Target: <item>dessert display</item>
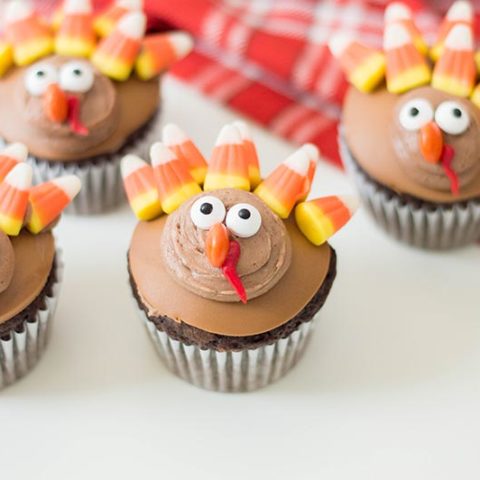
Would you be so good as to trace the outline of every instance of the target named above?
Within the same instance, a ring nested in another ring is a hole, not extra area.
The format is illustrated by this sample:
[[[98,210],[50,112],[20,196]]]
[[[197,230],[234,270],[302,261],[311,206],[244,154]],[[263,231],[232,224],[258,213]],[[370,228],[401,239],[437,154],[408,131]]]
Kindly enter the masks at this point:
[[[436,44],[429,48],[415,24],[410,9],[402,3],[392,3],[386,8],[383,51],[377,51],[346,35],[338,35],[331,38],[330,49],[341,65],[351,85],[345,99],[339,141],[342,157],[347,168],[352,174],[364,203],[380,226],[396,238],[414,246],[430,249],[448,249],[472,243],[480,238],[480,86],[478,80],[479,57],[475,52],[472,5],[466,1],[457,1],[452,5],[440,27]]]
[[[4,15],[4,36],[0,43],[0,95],[2,102],[0,113],[0,138],[5,142],[21,142],[28,146],[36,182],[46,181],[61,174],[75,174],[82,179],[83,189],[69,210],[78,213],[98,213],[113,207],[124,199],[119,165],[122,157],[128,153],[144,154],[146,146],[152,142],[159,124],[160,88],[159,78],[174,62],[188,53],[192,46],[191,38],[183,32],[176,32],[146,35],[146,17],[138,0],[119,0],[104,12],[94,17],[90,0],[65,0],[49,25],[37,15],[27,1],[15,0],[7,4]]]
[[[356,208],[355,197],[332,196],[308,199],[319,153],[314,146],[307,144],[296,151],[262,180],[257,153],[247,125],[240,121],[224,126],[220,133],[208,164],[187,134],[174,124],[165,125],[161,142],[154,143],[150,150],[151,165],[135,155],[126,155],[122,162],[122,175],[130,205],[140,221],[135,228],[128,253],[128,269],[135,306],[162,358],[170,370],[188,382],[210,390],[234,392],[255,390],[277,380],[292,368],[302,355],[312,331],[314,318],[328,296],[336,274],[336,253],[326,241],[349,221]]]
[[[9,145],[0,152],[0,389],[16,381],[33,368],[41,357],[48,341],[52,320],[55,310],[63,268],[60,252],[55,248],[55,240],[51,231],[58,221],[60,214],[70,203],[80,190],[80,180],[75,176],[60,177],[32,187],[32,167],[25,162],[28,152],[24,145],[17,143]]]

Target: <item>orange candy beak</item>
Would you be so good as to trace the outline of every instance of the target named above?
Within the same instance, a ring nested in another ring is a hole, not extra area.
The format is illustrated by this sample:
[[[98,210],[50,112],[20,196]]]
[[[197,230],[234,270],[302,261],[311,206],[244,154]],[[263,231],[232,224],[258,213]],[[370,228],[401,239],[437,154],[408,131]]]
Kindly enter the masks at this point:
[[[44,111],[46,116],[53,122],[58,123],[62,123],[66,121],[68,114],[68,99],[66,94],[60,88],[57,84],[52,84],[48,86],[48,87],[44,95],[43,102],[44,100]]]
[[[443,136],[441,130],[435,122],[429,122],[421,128],[420,132],[419,145],[423,158],[428,162],[434,164],[438,163],[440,160],[444,145]]]
[[[227,228],[221,223],[217,223],[211,227],[207,234],[205,245],[205,249],[207,257],[213,267],[220,268],[222,267],[226,259],[229,249],[230,240]]]

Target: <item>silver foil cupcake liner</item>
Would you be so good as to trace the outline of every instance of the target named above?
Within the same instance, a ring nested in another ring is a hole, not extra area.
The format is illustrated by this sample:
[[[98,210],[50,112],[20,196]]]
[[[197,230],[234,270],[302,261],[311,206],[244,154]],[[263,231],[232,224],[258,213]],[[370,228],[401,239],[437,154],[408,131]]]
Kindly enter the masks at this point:
[[[63,264],[60,251],[56,252],[56,278],[55,282],[52,286],[51,294],[46,296],[45,301],[45,307],[37,312],[35,320],[30,322],[25,321],[21,327],[20,331],[11,331],[9,339],[0,339],[0,389],[12,384],[24,376],[33,369],[40,359],[49,341],[50,331],[57,304],[58,296],[63,276]]]
[[[144,324],[150,337],[154,344],[159,355],[170,371],[186,381],[198,387],[213,391],[234,393],[253,391],[269,385],[284,376],[300,359],[308,343],[314,328],[314,320],[301,324],[299,328],[288,336],[268,345],[253,349],[248,349],[240,351],[217,351],[213,349],[202,349],[194,345],[189,345],[171,338],[164,332],[158,329],[155,325],[138,306],[135,299],[133,299],[140,319]]]
[[[414,205],[404,200],[400,196],[392,195],[373,182],[357,165],[340,132],[338,141],[343,162],[349,174],[353,177],[364,205],[370,212],[378,224],[386,231],[396,239],[416,247],[428,249],[452,249],[474,243],[480,239],[480,199],[458,202],[448,206],[444,205],[432,206],[432,204]]]

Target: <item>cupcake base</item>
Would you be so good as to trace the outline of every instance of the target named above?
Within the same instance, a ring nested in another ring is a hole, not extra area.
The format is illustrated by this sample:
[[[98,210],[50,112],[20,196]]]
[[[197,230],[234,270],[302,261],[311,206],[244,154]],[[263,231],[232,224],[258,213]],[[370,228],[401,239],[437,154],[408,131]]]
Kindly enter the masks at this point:
[[[52,320],[55,313],[59,291],[63,274],[63,264],[61,258],[61,253],[57,251],[54,265],[44,288],[37,298],[26,308],[12,319],[0,325],[0,389],[12,384],[24,376],[33,369],[41,358],[49,339]]]
[[[452,249],[474,243],[480,239],[480,198],[448,204],[437,204],[407,195],[402,195],[375,181],[359,166],[349,149],[340,130],[338,142],[342,159],[347,170],[354,180],[364,204],[379,225],[388,233],[398,240],[413,246],[426,249]]]

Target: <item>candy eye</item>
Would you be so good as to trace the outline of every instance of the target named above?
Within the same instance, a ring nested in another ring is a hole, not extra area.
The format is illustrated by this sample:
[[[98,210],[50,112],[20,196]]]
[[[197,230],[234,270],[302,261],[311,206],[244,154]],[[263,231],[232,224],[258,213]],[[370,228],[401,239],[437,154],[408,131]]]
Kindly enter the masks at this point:
[[[439,105],[435,113],[435,121],[442,130],[448,134],[457,135],[464,133],[468,128],[470,124],[470,119],[469,115],[465,109],[460,103],[453,101],[446,101]]]
[[[92,68],[87,63],[78,61],[67,62],[61,69],[60,74],[60,85],[63,90],[67,91],[84,93],[90,90],[94,83],[94,73]]]
[[[399,115],[399,120],[402,127],[409,131],[414,131],[418,130],[423,126],[433,120],[434,114],[431,104],[426,99],[416,98],[418,99],[413,99],[407,102],[402,108]]]
[[[245,203],[241,203],[233,206],[228,212],[226,220],[226,226],[230,231],[239,237],[246,238],[254,236],[260,229],[262,221],[259,211],[252,205]]]
[[[192,222],[200,229],[204,230],[208,229],[217,223],[223,222],[226,214],[226,210],[224,205],[221,200],[216,197],[207,195],[202,197],[195,201],[191,208],[190,214]]]
[[[58,81],[58,74],[56,69],[52,65],[46,64],[40,64],[33,66],[27,70],[24,81],[26,90],[33,96],[39,96],[44,93],[49,85]]]

